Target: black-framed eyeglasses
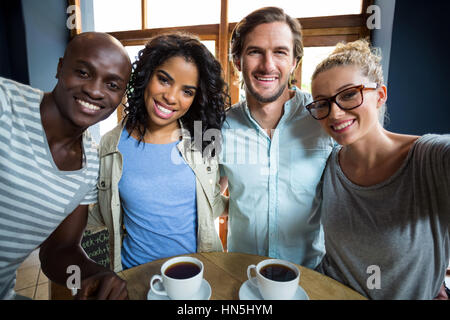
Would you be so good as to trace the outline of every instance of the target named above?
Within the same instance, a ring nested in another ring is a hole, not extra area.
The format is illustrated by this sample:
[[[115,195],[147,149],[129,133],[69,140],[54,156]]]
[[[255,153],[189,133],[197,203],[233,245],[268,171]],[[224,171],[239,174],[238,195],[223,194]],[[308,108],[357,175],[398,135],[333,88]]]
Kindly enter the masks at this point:
[[[333,96],[332,97],[316,100],[306,106],[306,108],[310,113],[315,120],[321,120],[326,118],[330,114],[331,106],[333,102],[340,108],[344,110],[351,110],[361,106],[364,100],[363,90],[374,90],[378,88],[378,84],[374,83],[370,83],[366,85],[360,85],[344,89]]]

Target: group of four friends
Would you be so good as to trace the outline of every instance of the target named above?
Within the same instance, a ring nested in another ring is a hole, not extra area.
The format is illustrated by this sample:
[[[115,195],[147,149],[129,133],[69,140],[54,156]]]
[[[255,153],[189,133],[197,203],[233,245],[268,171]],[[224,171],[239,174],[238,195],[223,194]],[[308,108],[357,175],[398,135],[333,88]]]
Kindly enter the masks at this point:
[[[250,253],[284,259],[320,271],[372,299],[429,299],[446,297],[443,283],[449,260],[450,184],[450,136],[428,134],[420,137],[393,133],[384,129],[381,121],[387,97],[379,55],[365,39],[337,45],[334,51],[317,66],[312,77],[312,96],[295,87],[294,73],[304,54],[300,23],[275,7],[266,7],[253,12],[238,23],[231,36],[231,52],[233,63],[242,76],[245,99],[230,108],[230,100],[220,64],[195,36],[179,33],[164,34],[152,38],[141,51],[133,65],[120,41],[104,33],[82,33],[71,40],[58,64],[54,91],[47,93],[0,77],[0,299],[20,299],[14,290],[16,268],[38,246],[42,269],[50,280],[66,285],[68,265],[80,266],[82,282],[77,298],[123,299],[128,298],[126,284],[115,272],[161,258],[196,252],[223,251],[222,244],[214,226],[214,220],[225,212],[229,215],[228,251]],[[111,269],[97,264],[86,256],[80,243],[87,224],[107,226],[111,256]],[[98,149],[86,129],[110,116],[125,96],[125,118],[102,138]],[[374,265],[381,271],[381,285],[375,288],[367,287],[368,267]],[[229,198],[221,193],[228,186]]]

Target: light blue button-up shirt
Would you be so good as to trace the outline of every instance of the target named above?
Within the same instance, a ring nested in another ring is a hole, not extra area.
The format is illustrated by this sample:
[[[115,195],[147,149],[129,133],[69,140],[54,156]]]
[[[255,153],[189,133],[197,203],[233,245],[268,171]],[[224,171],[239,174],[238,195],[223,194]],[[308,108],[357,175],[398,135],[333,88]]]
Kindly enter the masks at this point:
[[[295,96],[285,103],[283,115],[272,135],[272,140],[253,118],[245,101],[238,103],[228,112],[226,121],[222,130],[223,140],[221,155],[221,176],[227,176],[230,196],[229,209],[228,250],[232,252],[242,252],[284,259],[313,269],[317,266],[324,254],[324,241],[319,212],[320,198],[316,194],[322,173],[334,142],[321,128],[318,122],[310,116],[304,106],[311,102],[311,96],[295,88]]]

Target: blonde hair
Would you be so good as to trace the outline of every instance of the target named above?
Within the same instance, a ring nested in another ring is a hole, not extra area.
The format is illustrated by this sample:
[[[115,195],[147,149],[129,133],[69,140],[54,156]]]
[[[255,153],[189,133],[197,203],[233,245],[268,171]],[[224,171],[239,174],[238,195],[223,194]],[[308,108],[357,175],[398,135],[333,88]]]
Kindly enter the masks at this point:
[[[354,66],[358,68],[363,76],[374,82],[380,86],[384,84],[384,79],[381,61],[382,59],[380,49],[372,48],[366,39],[361,39],[347,43],[338,43],[332,53],[320,63],[317,66],[312,76],[311,80],[314,80],[319,73],[326,71],[334,67],[341,66]],[[386,111],[386,105],[384,104],[379,110],[379,121],[382,126],[384,126],[385,121],[389,121]]]
[[[367,77],[369,80],[381,85],[384,83],[383,70],[382,71],[381,61],[382,57],[380,51],[374,48],[371,48],[369,43],[366,39],[361,39],[356,41],[347,43],[338,43],[333,52],[318,65],[313,73],[312,80],[320,73],[337,66],[345,66],[352,65],[359,68],[363,76]]]

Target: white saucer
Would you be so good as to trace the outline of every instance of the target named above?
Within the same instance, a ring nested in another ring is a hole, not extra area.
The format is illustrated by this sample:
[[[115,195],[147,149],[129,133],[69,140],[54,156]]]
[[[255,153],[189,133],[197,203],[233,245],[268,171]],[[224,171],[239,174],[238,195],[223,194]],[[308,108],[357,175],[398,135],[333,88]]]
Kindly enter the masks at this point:
[[[241,286],[239,292],[239,299],[242,300],[263,300],[263,298],[260,293],[258,289],[251,284],[250,284],[249,280],[246,280]],[[291,300],[309,300],[309,298],[307,294],[301,286],[299,285],[297,290],[294,296]]]
[[[208,300],[210,299],[212,290],[208,282],[204,279],[203,278],[200,288],[197,292],[197,293],[185,300]],[[147,296],[147,300],[172,300],[167,296],[163,295],[159,295],[155,293],[150,289]],[[158,281],[156,285],[162,287],[156,289],[163,289],[161,283],[159,282]]]

